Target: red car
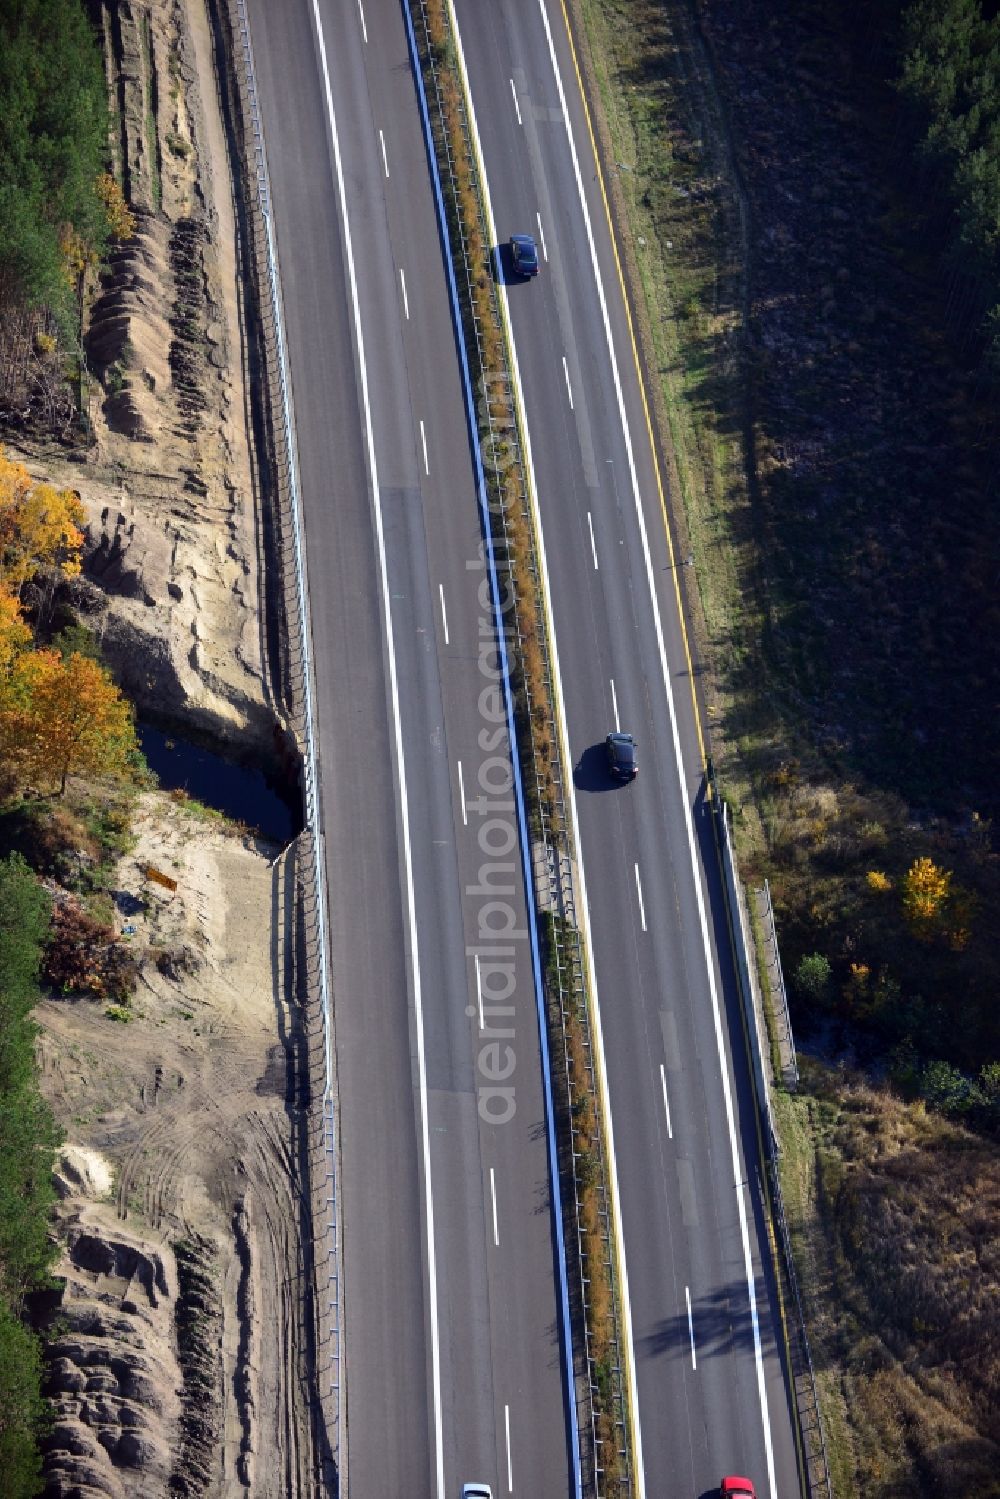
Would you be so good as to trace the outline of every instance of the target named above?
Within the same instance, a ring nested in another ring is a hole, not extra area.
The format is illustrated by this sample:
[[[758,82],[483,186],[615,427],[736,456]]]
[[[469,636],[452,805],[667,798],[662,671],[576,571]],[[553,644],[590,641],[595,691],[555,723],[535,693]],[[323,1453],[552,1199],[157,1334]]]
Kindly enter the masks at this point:
[[[757,1499],[755,1487],[749,1478],[737,1476],[723,1477],[720,1487],[720,1499]]]

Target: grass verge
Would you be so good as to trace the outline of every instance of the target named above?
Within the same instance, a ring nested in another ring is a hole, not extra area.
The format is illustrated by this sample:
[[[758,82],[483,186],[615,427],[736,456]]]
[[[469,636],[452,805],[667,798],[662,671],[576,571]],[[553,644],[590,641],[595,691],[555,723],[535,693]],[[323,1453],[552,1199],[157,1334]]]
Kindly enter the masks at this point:
[[[705,693],[712,741],[744,872],[770,877],[797,1022],[916,1093],[949,1061],[947,1108],[969,1113],[970,1073],[985,1094],[998,1048],[994,993],[999,869],[989,825],[996,799],[995,738],[981,723],[992,644],[969,651],[990,608],[979,546],[996,484],[982,468],[990,421],[948,341],[943,297],[903,231],[914,164],[893,160],[894,103],[858,45],[863,17],[817,5],[747,7],[684,0],[568,0],[597,123],[656,418],[667,452],[676,525],[694,552],[696,649],[712,666]],[[988,1486],[996,1466],[996,1421],[986,1418],[976,1366],[996,1378],[991,1320],[960,1320],[967,1351],[951,1362],[938,1349],[956,1313],[948,1291],[956,1260],[947,1238],[929,1231],[934,1199],[971,1266],[994,1252],[968,1246],[968,1225],[982,1216],[969,1196],[942,1204],[935,1170],[943,1153],[958,1153],[969,1172],[976,1139],[890,1094],[816,1072],[797,1098],[776,1098],[784,1151],[781,1166],[837,1495],[885,1496],[911,1486],[958,1497]],[[904,1223],[893,1218],[876,1238],[856,1211],[854,1178],[864,1173],[929,1230],[918,1239],[927,1305],[905,1311],[877,1288],[911,1274]],[[914,869],[929,858],[950,888],[936,931],[920,930],[905,906]],[[829,964],[829,983],[815,996],[794,982],[798,963],[812,953]],[[865,1154],[864,1141],[878,1140],[894,1167],[883,1174]]]
[[[956,1499],[990,1491],[1000,1457],[1000,1427],[996,1415],[1000,1367],[996,1354],[998,1185],[992,1146],[978,1137],[927,1112],[923,1104],[905,1103],[849,1072],[804,1059],[800,1095],[778,1094],[775,1103],[783,1140],[781,1167],[784,1198],[817,1372],[835,1494],[887,1499],[903,1486]]]

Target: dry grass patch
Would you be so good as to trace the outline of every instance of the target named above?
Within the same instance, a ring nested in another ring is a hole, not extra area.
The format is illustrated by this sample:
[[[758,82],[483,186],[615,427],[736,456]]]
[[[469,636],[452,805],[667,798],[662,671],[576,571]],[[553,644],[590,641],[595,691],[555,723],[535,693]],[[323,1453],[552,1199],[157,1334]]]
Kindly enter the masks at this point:
[[[819,1378],[837,1498],[885,1499],[911,1489],[950,1499],[995,1493],[1000,1456],[1000,1186],[992,1145],[849,1075],[804,1060],[802,1093],[778,1098],[783,1147],[782,1182]]]

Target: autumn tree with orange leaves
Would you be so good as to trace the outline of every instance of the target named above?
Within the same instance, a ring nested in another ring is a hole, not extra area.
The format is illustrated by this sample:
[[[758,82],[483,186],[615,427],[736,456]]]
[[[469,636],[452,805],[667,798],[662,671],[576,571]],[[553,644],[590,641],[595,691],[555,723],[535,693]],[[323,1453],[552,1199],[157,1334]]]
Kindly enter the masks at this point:
[[[23,651],[16,659],[5,683],[0,688],[0,756],[17,783],[42,789],[57,787],[63,795],[69,774],[124,774],[137,744],[131,706],[100,664],[76,652],[64,659],[54,651]]]
[[[20,787],[56,788],[63,794],[70,774],[123,774],[137,745],[131,708],[101,664],[76,652],[64,659],[55,651],[30,649],[31,633],[22,615],[18,596],[25,583],[42,568],[56,569],[64,578],[78,575],[81,565],[83,507],[74,492],[34,482],[24,466],[8,458],[0,448],[0,757],[8,782]]]
[[[19,593],[28,579],[44,567],[56,568],[65,578],[78,575],[81,568],[80,555],[84,538],[82,527],[85,517],[82,503],[72,490],[56,490],[52,485],[34,482],[24,465],[7,458],[0,447],[0,580],[11,593]]]
[[[921,857],[914,861],[903,880],[903,907],[908,923],[916,935],[923,937],[931,935],[941,919],[949,898],[952,877],[950,871],[943,870],[927,857]]]
[[[19,602],[0,585],[0,674],[5,673],[11,666],[17,654],[29,644],[31,639],[30,629],[24,621]]]

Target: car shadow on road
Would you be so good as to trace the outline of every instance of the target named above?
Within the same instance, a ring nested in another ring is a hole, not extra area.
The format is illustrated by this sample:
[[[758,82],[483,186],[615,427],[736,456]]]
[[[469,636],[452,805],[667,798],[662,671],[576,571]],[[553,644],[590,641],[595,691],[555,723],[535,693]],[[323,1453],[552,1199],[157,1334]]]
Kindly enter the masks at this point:
[[[646,1334],[637,1340],[637,1352],[640,1358],[661,1358],[685,1363],[691,1356],[692,1336],[696,1337],[698,1354],[723,1355],[753,1353],[758,1337],[764,1357],[770,1357],[775,1351],[774,1334],[768,1323],[758,1323],[756,1332],[746,1296],[746,1281],[736,1277],[732,1282],[693,1299],[691,1312],[687,1314],[682,1310],[672,1317],[663,1318]]]
[[[606,748],[603,741],[590,746],[583,752],[574,768],[573,779],[575,788],[580,791],[591,792],[605,792],[619,788],[619,783],[614,781],[609,774]]]
[[[496,284],[511,287],[519,287],[527,285],[532,279],[521,274],[514,267],[513,257],[509,241],[494,246],[491,258],[491,265],[493,277]]]

